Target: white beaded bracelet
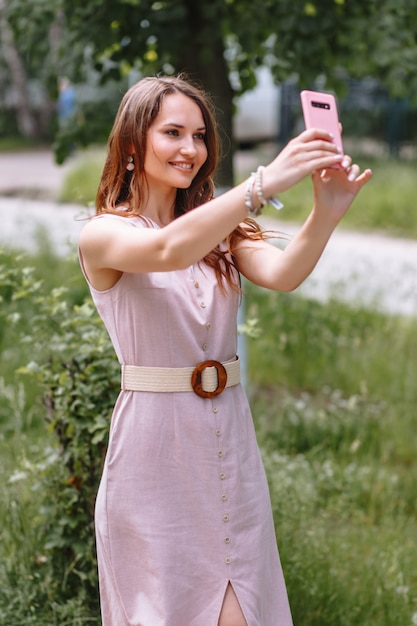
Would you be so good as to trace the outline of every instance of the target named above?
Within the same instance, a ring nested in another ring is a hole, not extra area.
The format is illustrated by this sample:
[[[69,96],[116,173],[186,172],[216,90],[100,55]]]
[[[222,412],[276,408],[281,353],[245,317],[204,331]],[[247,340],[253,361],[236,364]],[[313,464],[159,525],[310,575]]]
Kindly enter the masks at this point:
[[[255,216],[259,216],[262,211],[264,205],[262,203],[256,207],[253,206],[253,192],[255,184],[256,174],[252,173],[247,182],[245,193],[245,205],[248,209],[248,215],[252,217]]]
[[[260,204],[261,204],[263,208],[267,203],[263,195],[262,175],[263,175],[264,166],[259,166],[255,174],[255,185],[256,191]]]
[[[278,210],[282,209],[284,205],[277,197],[273,197],[266,199],[264,198],[263,191],[262,177],[265,167],[261,165],[257,169],[256,173],[252,173],[255,177],[255,183],[257,195],[262,208],[267,204],[271,204],[275,208]]]

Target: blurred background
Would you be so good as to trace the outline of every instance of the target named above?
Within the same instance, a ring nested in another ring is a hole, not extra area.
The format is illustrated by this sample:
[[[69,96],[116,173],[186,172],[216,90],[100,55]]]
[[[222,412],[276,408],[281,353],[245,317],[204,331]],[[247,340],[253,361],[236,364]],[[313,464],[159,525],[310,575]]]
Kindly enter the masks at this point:
[[[243,180],[258,164],[266,164],[303,126],[298,93],[307,87],[336,94],[346,149],[362,167],[371,167],[374,174],[337,230],[311,277],[294,294],[270,293],[245,283],[240,327],[246,384],[270,487],[275,525],[295,626],[417,626],[417,384],[417,191],[417,2],[409,0],[0,0],[0,471],[0,626],[100,626],[93,519],[94,501],[106,447],[111,411],[120,387],[119,366],[79,268],[75,246],[79,230],[92,213],[108,135],[123,92],[143,75],[186,73],[212,94],[217,108],[224,153],[217,179],[219,190]],[[310,179],[283,194],[284,210],[265,209],[262,225],[278,231],[274,244],[284,245],[308,215],[313,197]]]
[[[78,147],[105,142],[121,95],[131,83],[146,74],[184,72],[204,86],[214,97],[224,135],[225,157],[219,179],[220,186],[232,183],[234,149],[269,141],[284,144],[301,127],[299,91],[305,87],[336,92],[346,135],[402,159],[413,154],[417,130],[416,92],[417,80],[416,8],[408,0],[354,3],[343,0],[324,0],[320,2],[262,0],[254,7],[245,0],[208,0],[197,3],[187,0],[156,2],[149,0],[94,0],[83,2],[68,0],[30,0],[0,0],[0,147],[43,144],[53,146],[57,162],[61,163]]]

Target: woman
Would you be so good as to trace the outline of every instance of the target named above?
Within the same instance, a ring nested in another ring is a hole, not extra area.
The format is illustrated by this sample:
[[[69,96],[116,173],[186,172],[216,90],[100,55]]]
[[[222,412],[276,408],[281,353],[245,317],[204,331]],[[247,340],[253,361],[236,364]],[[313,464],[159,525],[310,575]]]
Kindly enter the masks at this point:
[[[122,389],[112,416],[109,446],[96,505],[96,531],[103,626],[289,626],[292,621],[276,544],[268,490],[245,394],[239,382],[236,323],[240,274],[262,287],[287,291],[296,288],[314,268],[331,234],[372,172],[359,173],[359,168],[337,151],[328,133],[319,129],[301,132],[271,163],[234,188],[213,200],[212,176],[216,168],[218,143],[212,107],[205,93],[181,77],[145,78],[129,89],[122,101],[108,143],[108,153],[97,197],[97,215],[84,228],[80,237],[80,260],[96,305],[109,332],[122,368]],[[283,252],[267,242],[253,218],[268,200],[311,174],[314,186],[314,207],[304,226]]]

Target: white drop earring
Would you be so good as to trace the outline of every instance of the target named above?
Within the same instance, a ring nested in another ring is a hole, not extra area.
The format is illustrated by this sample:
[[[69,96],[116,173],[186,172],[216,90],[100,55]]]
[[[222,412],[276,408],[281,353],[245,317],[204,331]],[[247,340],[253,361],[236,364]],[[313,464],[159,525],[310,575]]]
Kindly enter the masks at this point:
[[[128,162],[126,166],[126,170],[131,171],[135,170],[134,169],[134,166],[133,157],[131,154],[128,158]]]

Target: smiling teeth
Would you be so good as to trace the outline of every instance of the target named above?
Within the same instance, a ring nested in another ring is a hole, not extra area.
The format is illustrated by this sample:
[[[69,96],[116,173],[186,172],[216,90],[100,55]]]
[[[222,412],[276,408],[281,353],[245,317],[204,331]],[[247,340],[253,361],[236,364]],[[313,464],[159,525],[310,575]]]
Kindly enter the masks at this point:
[[[173,165],[174,165],[181,168],[181,169],[190,170],[192,169],[192,165],[189,164],[177,163],[174,162]]]

